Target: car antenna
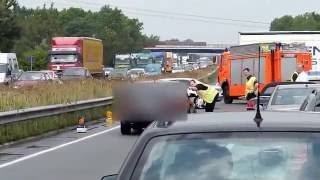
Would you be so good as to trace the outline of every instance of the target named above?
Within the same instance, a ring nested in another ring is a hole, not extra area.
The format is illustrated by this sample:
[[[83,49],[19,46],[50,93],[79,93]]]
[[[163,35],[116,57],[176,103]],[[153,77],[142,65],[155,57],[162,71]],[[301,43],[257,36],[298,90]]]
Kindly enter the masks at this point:
[[[261,123],[263,120],[262,115],[261,117],[260,106],[260,95],[259,91],[260,75],[260,66],[261,52],[261,48],[259,44],[258,51],[258,83],[257,94],[256,113],[254,119],[255,122],[258,128],[260,128]]]

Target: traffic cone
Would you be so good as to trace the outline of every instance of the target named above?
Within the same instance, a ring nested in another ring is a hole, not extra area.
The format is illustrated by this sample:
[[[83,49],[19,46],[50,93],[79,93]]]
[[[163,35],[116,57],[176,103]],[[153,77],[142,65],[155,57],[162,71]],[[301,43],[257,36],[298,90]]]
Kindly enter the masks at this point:
[[[78,133],[86,133],[87,131],[86,125],[86,121],[84,117],[80,117],[82,118],[79,118],[78,122],[78,126],[76,130],[77,130]]]
[[[112,116],[112,112],[111,111],[107,111],[106,114],[106,123],[108,126],[112,126],[113,122]]]

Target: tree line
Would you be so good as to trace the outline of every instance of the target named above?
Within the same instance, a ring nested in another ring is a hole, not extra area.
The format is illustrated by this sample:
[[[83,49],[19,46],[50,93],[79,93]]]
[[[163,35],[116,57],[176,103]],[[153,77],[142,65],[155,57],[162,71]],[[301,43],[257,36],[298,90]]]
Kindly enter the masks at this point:
[[[319,31],[320,29],[320,14],[319,14],[315,12],[309,12],[304,14],[296,16],[286,15],[279,18],[275,18],[271,23],[270,30],[273,31]]]
[[[89,11],[79,8],[72,8],[59,10],[52,4],[48,7],[45,6],[34,9],[25,7],[18,4],[16,0],[0,0],[0,52],[13,52],[17,53],[20,64],[23,69],[27,69],[29,66],[27,59],[32,56],[37,60],[32,68],[38,70],[47,68],[47,59],[52,37],[60,36],[73,37],[81,36],[97,38],[103,40],[104,50],[104,61],[105,65],[111,65],[115,54],[120,54],[136,52],[142,50],[144,46],[154,45],[159,41],[159,37],[154,35],[148,36],[142,33],[143,25],[138,19],[131,19],[124,15],[121,10],[107,6],[102,7],[98,12]]]

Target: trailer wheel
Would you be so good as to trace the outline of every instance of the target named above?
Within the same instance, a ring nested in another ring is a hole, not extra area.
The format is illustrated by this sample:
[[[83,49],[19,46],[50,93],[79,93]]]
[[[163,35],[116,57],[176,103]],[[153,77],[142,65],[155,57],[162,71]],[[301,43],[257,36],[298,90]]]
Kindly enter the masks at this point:
[[[224,102],[226,104],[232,104],[233,100],[234,99],[230,96],[229,95],[229,90],[228,86],[226,86],[223,88],[223,92]]]

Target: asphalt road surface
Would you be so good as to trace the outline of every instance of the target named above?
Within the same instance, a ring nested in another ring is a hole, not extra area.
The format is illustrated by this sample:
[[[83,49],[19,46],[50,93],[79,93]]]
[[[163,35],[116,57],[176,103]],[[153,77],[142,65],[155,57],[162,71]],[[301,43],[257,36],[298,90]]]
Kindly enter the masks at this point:
[[[123,161],[138,137],[138,135],[128,136],[121,136],[119,126],[116,122],[112,127],[107,127],[103,124],[99,124],[89,127],[88,133],[83,134],[79,134],[74,131],[72,131],[22,144],[17,145],[7,148],[0,149],[0,180],[76,180],[98,180],[104,175],[117,173]],[[237,102],[228,106],[220,102],[216,106],[216,112],[230,111],[234,112],[245,111],[245,103]],[[204,113],[200,111],[199,113]]]

